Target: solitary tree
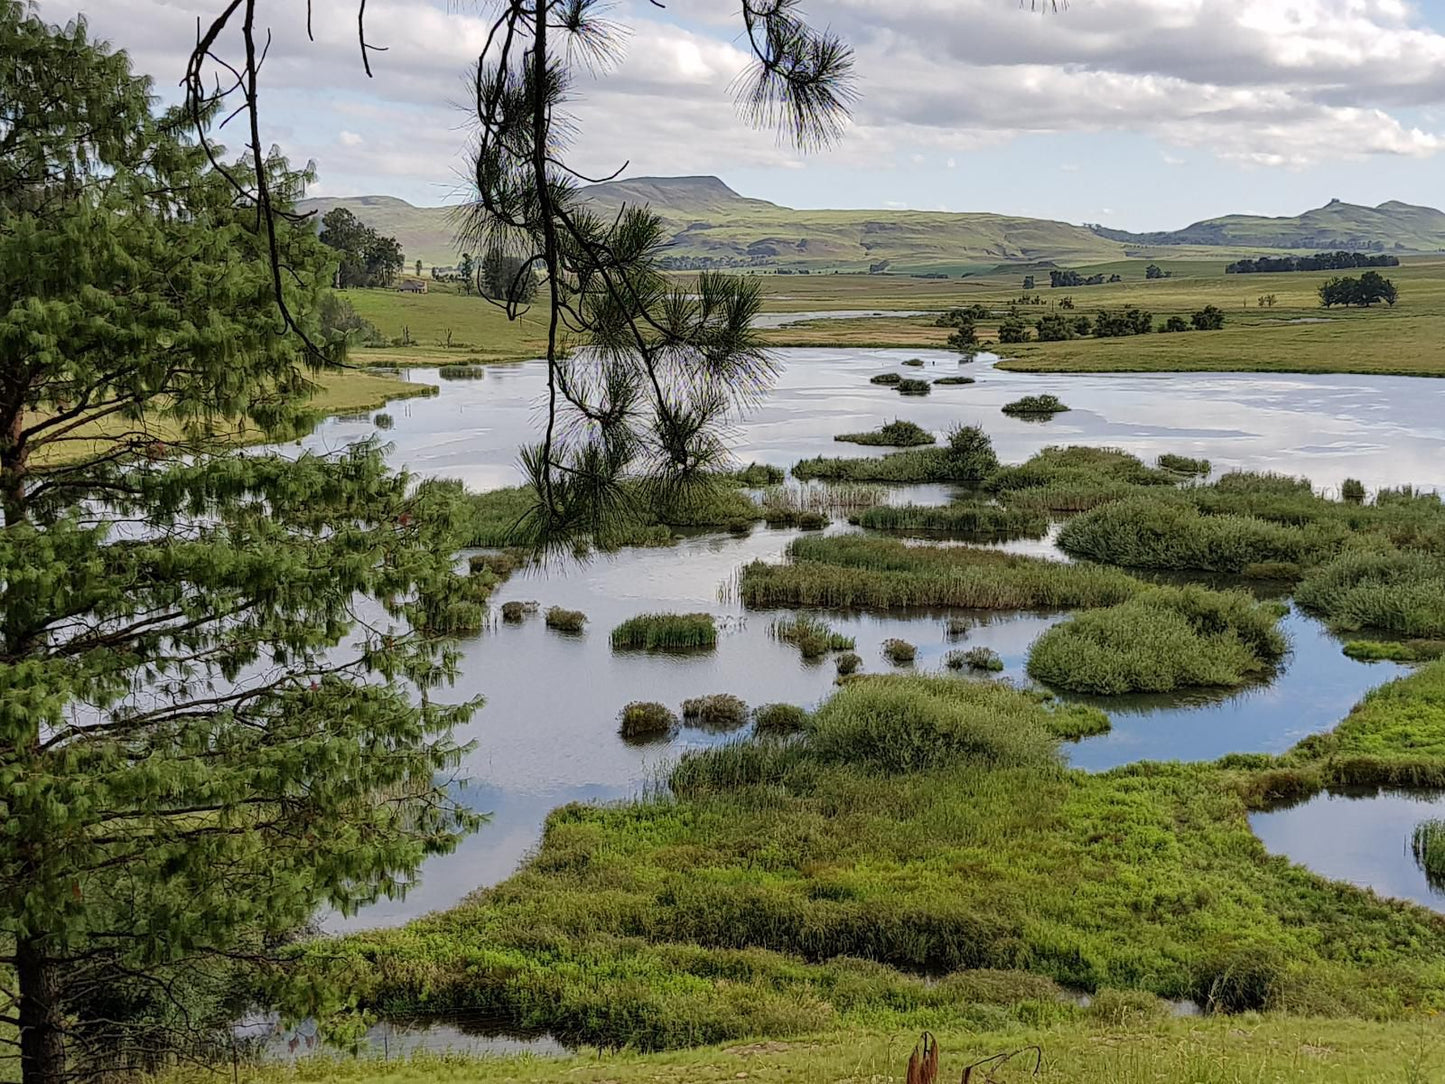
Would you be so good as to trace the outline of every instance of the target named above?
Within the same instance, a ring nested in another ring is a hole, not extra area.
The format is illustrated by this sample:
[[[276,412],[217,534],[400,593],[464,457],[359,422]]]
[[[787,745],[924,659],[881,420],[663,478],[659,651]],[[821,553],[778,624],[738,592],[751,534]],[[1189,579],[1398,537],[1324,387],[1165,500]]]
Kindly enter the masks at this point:
[[[90,41],[83,23],[48,28],[16,2],[0,6],[0,512],[0,1014],[18,1044],[24,1084],[59,1084],[71,1070],[144,1068],[144,1047],[113,1007],[147,998],[168,1025],[179,1025],[190,1005],[173,1000],[201,975],[223,990],[237,967],[271,968],[279,945],[324,905],[346,911],[404,888],[425,856],[449,849],[473,821],[438,784],[462,752],[448,735],[473,706],[443,706],[434,697],[454,663],[444,640],[430,633],[455,619],[455,602],[477,586],[451,573],[459,523],[452,492],[387,472],[376,446],[361,445],[338,457],[227,454],[237,434],[292,433],[308,419],[309,369],[338,358],[316,319],[333,265],[312,226],[287,211],[304,181],[275,156],[214,168],[179,115],[153,116],[147,83],[132,76],[126,58]],[[264,183],[281,215],[267,220],[237,195]]]

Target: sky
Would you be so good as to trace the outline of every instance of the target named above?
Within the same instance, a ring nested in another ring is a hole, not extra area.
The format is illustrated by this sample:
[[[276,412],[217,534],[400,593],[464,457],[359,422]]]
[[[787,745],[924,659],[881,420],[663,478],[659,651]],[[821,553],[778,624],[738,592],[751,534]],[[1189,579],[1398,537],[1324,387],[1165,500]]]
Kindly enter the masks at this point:
[[[735,0],[616,0],[607,17],[627,34],[619,57],[608,70],[581,75],[570,108],[577,128],[569,162],[584,174],[663,175],[716,174],[742,194],[797,207],[986,211],[1103,224],[1133,230],[1174,229],[1222,213],[1294,214],[1336,198],[1372,205],[1389,200],[1445,205],[1445,0],[1072,0],[1060,14],[1034,15],[1018,0],[805,0],[807,18],[840,34],[855,49],[858,103],[838,143],[808,155],[747,124],[733,103],[732,85],[749,60]],[[314,42],[307,41],[303,0],[259,0],[258,20],[273,36],[263,75],[263,139],[319,170],[314,195],[388,194],[426,206],[467,198],[468,73],[485,41],[487,0],[368,0],[366,8],[373,76],[362,70],[356,36],[357,0],[314,0]],[[94,35],[128,51],[164,99],[173,100],[198,26],[223,7],[222,0],[38,0],[41,16],[62,23],[83,12]],[[219,43],[222,54],[235,58],[235,40]],[[239,148],[241,132],[222,134]]]

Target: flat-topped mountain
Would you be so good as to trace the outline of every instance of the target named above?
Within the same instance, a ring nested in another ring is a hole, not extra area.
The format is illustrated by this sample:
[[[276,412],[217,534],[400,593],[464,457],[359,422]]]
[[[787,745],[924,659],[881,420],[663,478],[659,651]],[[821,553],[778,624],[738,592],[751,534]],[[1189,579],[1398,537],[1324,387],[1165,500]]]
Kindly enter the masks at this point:
[[[586,186],[582,191],[603,213],[615,213],[622,205],[649,205],[662,219],[672,237],[667,259],[679,268],[767,266],[800,269],[977,271],[1003,264],[1079,264],[1119,259],[1129,255],[1187,255],[1170,249],[1207,247],[1244,255],[1283,249],[1342,249],[1405,252],[1445,251],[1445,212],[1393,201],[1372,208],[1338,201],[1287,219],[1234,215],[1201,221],[1180,231],[1138,234],[1102,227],[999,214],[914,211],[794,209],[740,195],[715,176],[633,178]],[[304,200],[302,208],[323,214],[334,206],[346,206],[364,222],[399,240],[409,263],[451,267],[459,261],[457,207],[417,207],[388,195]]]

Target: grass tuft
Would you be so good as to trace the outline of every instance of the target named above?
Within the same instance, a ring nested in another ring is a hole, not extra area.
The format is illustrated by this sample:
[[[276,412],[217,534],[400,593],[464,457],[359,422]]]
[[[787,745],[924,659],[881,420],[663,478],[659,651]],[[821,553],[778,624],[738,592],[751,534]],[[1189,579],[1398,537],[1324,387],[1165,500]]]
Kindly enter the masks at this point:
[[[717,630],[712,614],[702,613],[674,614],[658,613],[640,615],[629,619],[617,626],[611,633],[611,645],[614,650],[647,650],[670,651],[711,650],[717,645]]]
[[[855,639],[836,632],[823,620],[804,615],[798,615],[793,617],[780,619],[773,623],[770,630],[772,636],[780,642],[796,645],[804,659],[815,659],[836,651],[852,651],[855,646]]]
[[[1003,413],[1013,416],[1048,415],[1070,411],[1069,407],[1051,393],[1031,396],[1026,396],[1005,405],[1001,408]]]
[[[545,611],[544,620],[547,627],[567,633],[581,633],[588,618],[582,612],[554,606]]]
[[[689,726],[718,731],[732,730],[745,726],[750,716],[748,705],[734,694],[712,694],[685,700],[682,706],[683,719]]]
[[[892,663],[899,666],[911,664],[916,658],[916,646],[910,642],[897,638],[888,638],[882,644],[882,654]]]
[[[755,708],[753,715],[755,727],[759,732],[776,733],[790,733],[803,730],[808,723],[809,715],[805,709],[795,705],[783,703],[772,703]]]
[[[934,435],[913,422],[896,419],[873,431],[838,435],[834,437],[834,441],[854,443],[862,445],[899,447],[904,448],[931,445],[937,442]]]
[[[635,740],[655,739],[667,736],[677,729],[679,722],[677,716],[667,707],[659,703],[638,701],[627,704],[621,711],[619,733],[624,739]]]

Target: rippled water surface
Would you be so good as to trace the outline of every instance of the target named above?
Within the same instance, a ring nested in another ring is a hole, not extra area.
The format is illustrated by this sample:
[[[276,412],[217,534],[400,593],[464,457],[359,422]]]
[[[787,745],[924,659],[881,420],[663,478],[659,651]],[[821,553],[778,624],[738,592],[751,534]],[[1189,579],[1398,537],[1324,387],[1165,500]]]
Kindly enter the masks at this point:
[[[545,628],[537,616],[518,626],[498,624],[465,644],[457,698],[481,693],[488,701],[463,737],[475,740],[465,795],[493,819],[455,854],[432,861],[407,899],[373,906],[353,924],[390,924],[454,903],[471,890],[504,879],[535,844],[545,813],[564,802],[619,799],[634,794],[682,751],[726,738],[689,729],[661,745],[632,746],[617,736],[617,712],[631,699],[659,700],[676,710],[685,697],[732,692],[754,705],[776,700],[812,706],[833,689],[832,662],[808,663],[768,634],[775,613],[745,613],[727,592],[741,566],[752,559],[778,560],[795,532],[758,528],[750,537],[701,536],[665,549],[634,550],[516,575],[497,592],[494,604],[521,599],[582,610],[590,617],[585,633],[572,637]],[[1404,378],[1217,374],[1040,376],[1002,372],[986,357],[966,365],[941,351],[783,350],[777,389],[737,426],[732,443],[738,457],[787,467],[805,456],[870,454],[831,437],[903,417],[940,432],[956,421],[983,423],[1004,461],[1018,461],[1050,443],[1112,444],[1151,459],[1164,450],[1210,458],[1219,470],[1244,467],[1307,475],[1326,487],[1352,475],[1372,486],[1404,483],[1445,488],[1445,383]],[[1272,684],[1212,698],[1112,701],[1114,733],[1069,748],[1074,764],[1096,770],[1143,758],[1211,759],[1230,751],[1278,751],[1338,720],[1365,690],[1400,672],[1396,666],[1355,664],[1317,623],[1294,612],[1285,620],[1294,652]],[[392,460],[420,474],[461,478],[477,489],[515,483],[517,445],[535,438],[544,367],[530,364],[489,366],[481,380],[438,381],[435,371],[417,370],[412,378],[442,385],[440,396],[393,403]],[[1006,676],[1020,678],[1028,646],[1059,614],[972,615],[976,624],[960,643],[946,638],[943,613],[826,615],[837,628],[856,638],[868,671],[891,669],[878,650],[884,638],[901,637],[919,645],[916,669],[936,669],[953,646],[989,645],[1005,659]],[[611,652],[607,633],[626,617],[655,610],[711,612],[722,628],[716,651],[685,656]],[[867,378],[892,369],[932,378],[961,371],[978,379],[975,385],[936,388],[927,398],[903,398]],[[1008,419],[998,407],[1022,394],[1053,391],[1075,409],[1043,425]],[[336,448],[375,432],[367,420],[330,420],[303,443],[314,449]],[[921,487],[894,499],[947,500],[948,487]],[[912,355],[927,359],[923,370],[899,368]],[[1010,547],[1052,553],[1046,541]]]

